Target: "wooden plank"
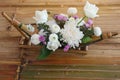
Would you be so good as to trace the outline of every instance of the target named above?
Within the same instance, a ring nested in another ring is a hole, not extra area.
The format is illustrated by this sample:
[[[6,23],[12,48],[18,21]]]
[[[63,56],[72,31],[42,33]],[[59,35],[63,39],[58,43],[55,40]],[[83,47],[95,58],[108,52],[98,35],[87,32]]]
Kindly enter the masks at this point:
[[[82,7],[84,3],[85,5],[86,0],[69,0],[71,1],[63,0],[60,1],[56,0],[52,1],[54,0],[33,0],[35,1],[31,0],[20,0],[19,3],[17,3],[18,1],[15,2],[14,0],[7,2],[6,0],[4,1],[0,1],[5,4],[1,4],[1,6],[11,6],[9,5],[14,6],[22,6],[20,7],[25,6],[38,6],[43,5],[41,6],[47,5],[48,6],[49,5],[56,6],[60,5],[59,6],[63,5],[62,6],[64,5],[67,6],[81,6],[82,4]],[[99,0],[95,1],[97,0],[90,0],[90,2],[91,2],[98,5],[119,5],[120,1],[118,0],[113,0],[115,1],[110,0],[106,0],[103,2],[102,2]]]
[[[7,7],[11,7],[11,5],[16,5],[14,4],[19,3],[19,0],[0,0],[0,6],[3,5],[8,4],[6,5],[10,5]]]
[[[15,65],[20,65],[21,64],[20,60],[18,61],[14,60],[13,62],[11,59],[9,60],[0,61],[0,64],[4,64]]]
[[[1,30],[6,31],[7,31],[7,27],[11,25],[12,24],[8,24],[10,23],[1,15],[0,16],[0,25],[1,23],[0,27],[0,31],[3,31]],[[0,15],[2,11],[3,13],[3,11],[6,12],[11,16],[14,15],[12,14],[16,12],[16,8],[14,7],[15,8],[11,7],[0,7]]]
[[[18,0],[0,0],[0,3],[10,3],[8,4],[14,3],[18,3],[20,1]]]
[[[18,47],[19,43],[18,45],[19,39],[20,38],[15,37],[11,38],[13,37],[8,37],[6,38],[0,38],[0,47],[3,48],[18,48]],[[6,44],[5,45],[5,43],[6,43]],[[12,45],[12,46],[11,47],[11,45]]]
[[[22,72],[21,77],[22,78],[30,78],[34,79],[47,78],[75,78],[86,77],[90,78],[88,77],[93,78],[120,78],[120,74],[119,76],[120,72],[120,71],[116,72],[108,71],[81,71],[83,70],[75,71],[74,70],[72,71],[73,70],[67,71],[48,71],[50,70],[46,71],[48,70],[44,70],[30,71],[29,70],[27,71]]]
[[[0,75],[16,75],[16,72],[12,70],[6,71],[4,70],[0,70]]]
[[[77,57],[78,56],[78,57],[82,57],[81,56],[80,54],[82,53],[86,53],[88,54],[84,56],[88,57],[87,56],[89,57],[91,56],[100,57],[119,57],[120,56],[119,51],[120,50],[111,50],[113,49],[109,50],[110,49],[106,50],[108,49],[104,50],[93,50],[83,51],[71,49],[67,52],[65,52],[61,49],[56,50],[54,53],[53,51],[53,55],[59,56],[61,57],[64,56],[71,56],[72,59],[72,56],[76,56]],[[25,53],[29,56],[30,55],[32,57],[31,55],[35,55],[39,54],[39,50],[41,49],[33,50],[29,50],[31,49],[27,50],[27,49],[23,52]],[[60,55],[61,55],[62,56],[60,56]],[[80,56],[79,56],[78,55],[80,55]]]
[[[0,60],[0,80],[15,80],[15,76],[17,72],[16,71],[18,66],[19,65],[14,63],[13,65],[13,62],[10,62],[11,60],[5,62],[4,60],[4,62]],[[15,61],[15,60],[14,59],[14,61]],[[16,61],[17,63],[17,60]],[[2,62],[4,63],[1,63]],[[7,63],[6,64],[6,62],[7,62]],[[8,63],[9,63],[9,64],[8,65]]]
[[[69,58],[66,58],[65,56],[60,58],[58,57],[57,56],[55,60],[55,58],[53,59],[49,59],[53,57],[48,57],[48,58],[44,60],[39,60],[41,61],[34,59],[35,60],[30,59],[26,59],[30,61],[30,64],[36,65],[49,64],[47,65],[52,64],[65,64],[63,65],[70,64],[74,64],[72,65],[77,64],[86,64],[93,65],[91,64],[104,65],[102,64],[107,65],[119,65],[120,63],[120,62],[119,58],[114,58],[116,57],[111,58],[105,57],[90,57],[84,58],[86,57],[79,57],[79,59],[77,55],[76,58],[71,58],[73,59]]]
[[[8,32],[10,31],[0,31],[0,38],[2,38],[13,37],[13,38],[16,37],[20,37],[21,35],[19,32],[15,31],[11,32],[13,31]]]
[[[15,80],[15,78],[13,77],[3,77],[5,78],[1,77],[0,79],[3,80]]]
[[[106,78],[84,78],[86,77],[82,78],[84,77],[80,78],[63,78],[59,77],[61,78],[41,78],[39,79],[46,80],[52,80],[50,79],[55,80],[112,80],[114,79],[112,79],[108,78],[110,79]],[[32,78],[22,78],[22,80],[35,80]],[[114,80],[119,80],[120,79],[116,79]]]
[[[104,44],[100,43],[98,44],[94,44],[89,46],[89,50],[110,50],[108,49],[116,50],[120,50],[120,44],[119,43],[113,44],[106,44],[102,43]],[[104,47],[103,48],[103,46],[104,46]]]
[[[21,0],[22,3],[29,3],[26,5],[38,5],[42,4],[46,5],[80,5],[78,6],[85,4],[86,0],[69,0],[71,1],[64,0],[60,0],[62,1],[54,0],[55,1],[51,0],[47,1],[49,0],[33,0],[35,1],[31,0]],[[96,0],[98,1],[94,0],[89,0],[90,2],[98,5],[112,5],[119,4],[120,2],[119,0],[111,1],[113,0],[106,0],[103,2],[100,1],[102,0]],[[71,4],[71,3],[72,3],[73,4]]]
[[[15,76],[11,75],[13,76],[9,75],[0,75],[0,79],[3,80],[15,80]]]
[[[92,71],[96,70],[94,71],[99,70],[105,70],[110,71],[108,70],[115,71],[119,71],[120,69],[120,65],[71,65],[73,64],[67,65],[38,65],[28,64],[28,66],[26,66],[23,70],[23,71],[28,70],[34,71],[33,70],[37,71],[38,69],[38,71],[41,70],[50,71],[48,70],[53,71],[51,70],[56,71],[63,70],[61,71],[67,70],[65,71],[74,70],[76,71],[79,70],[77,71],[82,70],[94,70]]]
[[[0,59],[2,60],[7,59],[5,60],[10,59],[18,59],[19,55],[19,50],[17,46],[18,46],[18,38],[11,38],[7,37],[9,38],[0,38]]]
[[[16,71],[17,70],[17,66],[15,65],[8,65],[6,64],[2,65],[4,64],[0,64],[0,70],[4,70],[8,71],[11,70]]]
[[[64,3],[62,2],[69,3],[73,3],[77,2],[78,3],[83,3],[87,1],[85,0],[68,0],[70,1],[66,0],[60,0],[62,1],[54,0],[55,1],[51,0],[20,0],[24,3],[43,3],[41,2],[46,3],[44,2],[53,3]],[[111,4],[115,3],[113,4],[117,3],[116,4],[120,2],[119,0],[113,0],[115,1],[110,0],[106,0],[103,2],[100,0],[95,1],[97,0],[88,0],[92,3],[97,4]]]
[[[68,64],[66,65],[71,64],[90,64],[88,65],[93,64],[101,65],[99,64],[103,65],[107,64],[105,65],[114,65],[112,64],[116,65],[120,65],[120,61],[118,60],[110,60],[112,59],[116,59],[114,58],[99,58],[97,59],[93,57],[92,59],[87,58],[89,59],[52,59],[54,60],[48,59],[39,61],[35,60],[37,61],[33,60],[33,62],[31,59],[27,59],[31,62],[29,63],[34,65],[38,65],[42,64],[40,65],[45,64],[65,64],[63,65]]]
[[[19,51],[19,49],[17,48],[12,48],[8,49],[1,47],[0,51],[1,50],[0,52],[3,53],[1,52],[5,53],[9,52],[14,53]],[[17,52],[16,55],[18,55]]]
[[[19,53],[18,52],[19,50],[17,46],[18,46],[17,39],[12,38],[14,39],[12,40],[9,38],[5,38],[7,39],[3,38],[1,38],[0,41],[0,58],[3,58],[1,57],[6,58],[18,58]],[[3,39],[5,40],[1,40]]]
[[[119,55],[119,50],[90,50],[86,52],[87,54],[88,55],[83,55],[82,56],[81,51],[77,50],[71,50],[66,53],[65,54],[62,50],[58,50],[51,55],[46,59],[41,61],[40,59],[40,61],[36,61],[36,57],[38,56],[39,51],[37,50],[31,50],[33,51],[27,50],[29,51],[25,50],[27,51],[23,53],[26,53],[26,57],[25,58],[31,61],[33,61],[32,64],[37,64],[35,65],[40,64],[120,64]]]
[[[23,7],[21,8],[19,7],[19,8],[17,8],[18,9],[18,12],[17,12],[18,14],[26,14],[26,13],[29,13],[29,15],[34,14],[34,12],[35,10],[43,10],[43,9],[47,9],[48,11],[51,11],[55,13],[61,13],[61,12],[66,13],[66,11],[69,7],[48,7],[46,6],[46,7]],[[119,9],[120,9],[120,7],[119,6],[109,6],[109,7],[103,7],[103,6],[101,7],[101,6],[99,7],[100,8],[99,13],[101,17],[102,14],[104,15],[104,14],[108,14],[108,15],[113,13],[113,14],[118,14],[118,15],[115,16],[119,16],[119,14],[118,13],[120,13]],[[77,7],[78,10],[79,10],[79,13],[83,13],[83,7]],[[24,15],[24,16],[28,16],[28,15]],[[106,12],[107,9],[107,12]],[[78,14],[81,15],[81,14]],[[58,9],[60,9],[58,10]],[[58,12],[57,11],[58,11]],[[34,15],[33,15],[34,16]],[[106,15],[107,16],[107,15]],[[32,17],[32,16],[31,17]],[[112,17],[112,16],[111,17]]]

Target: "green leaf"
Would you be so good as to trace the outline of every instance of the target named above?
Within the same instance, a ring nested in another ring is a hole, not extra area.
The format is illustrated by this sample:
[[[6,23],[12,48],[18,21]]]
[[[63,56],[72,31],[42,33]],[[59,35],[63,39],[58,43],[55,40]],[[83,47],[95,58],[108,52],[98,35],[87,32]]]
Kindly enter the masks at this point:
[[[88,36],[84,36],[82,39],[82,43],[87,43],[93,41],[91,40],[93,39]]]
[[[40,24],[38,24],[38,30],[44,29],[45,31],[48,30],[49,26],[44,23]]]
[[[49,56],[52,52],[52,50],[48,50],[45,45],[44,47],[43,45],[43,47],[40,52],[39,56],[37,58],[38,60],[42,60]]]

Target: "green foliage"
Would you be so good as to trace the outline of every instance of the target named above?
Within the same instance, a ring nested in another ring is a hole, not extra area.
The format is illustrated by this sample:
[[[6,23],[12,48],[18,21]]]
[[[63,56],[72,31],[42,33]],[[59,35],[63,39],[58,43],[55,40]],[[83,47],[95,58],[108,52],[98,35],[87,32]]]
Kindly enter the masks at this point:
[[[49,26],[47,24],[43,23],[44,24],[38,24],[38,30],[45,29],[43,30],[48,31]]]
[[[43,47],[40,52],[39,56],[37,58],[38,60],[42,60],[49,56],[52,52],[52,50],[48,50],[45,45],[44,47],[43,45]]]
[[[81,26],[80,28],[81,32],[82,30],[85,36],[90,36],[90,38],[93,34],[94,36],[94,33],[93,28],[89,28],[89,29],[84,26]]]
[[[93,41],[91,40],[93,39],[88,36],[84,36],[82,39],[82,43],[87,43]]]

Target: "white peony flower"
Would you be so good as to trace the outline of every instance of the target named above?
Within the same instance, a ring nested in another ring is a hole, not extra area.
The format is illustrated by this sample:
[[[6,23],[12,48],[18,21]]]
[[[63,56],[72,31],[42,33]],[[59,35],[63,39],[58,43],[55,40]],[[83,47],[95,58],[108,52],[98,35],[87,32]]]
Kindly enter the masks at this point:
[[[54,25],[50,26],[50,31],[51,29],[52,33],[57,33],[61,30],[60,29],[59,25],[56,24],[52,24]]]
[[[49,41],[47,45],[47,47],[49,50],[53,50],[54,51],[60,47],[61,46],[59,42],[60,41],[54,42]]]
[[[69,15],[73,15],[77,14],[78,11],[77,10],[75,7],[71,7],[69,8],[68,8],[67,12]]]
[[[76,19],[76,24],[77,24],[77,26],[83,26],[85,24],[85,21],[84,20],[81,23],[79,23],[82,20],[82,18],[79,19],[80,18]],[[79,23],[79,24],[78,23]]]
[[[78,25],[74,22],[76,21],[71,22],[73,21],[69,21],[64,25],[64,29],[61,29],[62,39],[61,40],[67,43],[72,47],[74,48],[79,46],[79,43],[81,43],[81,39],[82,39],[84,35],[82,31],[78,30],[80,29],[75,27]],[[73,19],[72,18],[72,20],[73,20]]]
[[[96,7],[96,5],[91,4],[87,1],[85,6],[84,7],[84,11],[86,16],[90,18],[94,18],[100,16],[98,15],[97,14],[97,13],[99,9],[100,8]]]
[[[47,32],[44,32],[44,29],[42,29],[37,33],[41,36],[43,36],[47,34]]]
[[[94,27],[94,32],[95,36],[100,36],[102,33],[102,31],[100,27]]]
[[[56,24],[56,22],[53,18],[52,20],[49,20],[45,23],[51,27],[53,24]]]
[[[47,22],[48,18],[48,15],[46,10],[42,10],[44,11],[35,11],[35,17],[32,17],[36,20],[37,24],[39,24]]]
[[[55,51],[58,47],[56,44],[57,43],[52,42],[48,42],[47,47],[50,51],[51,50]]]
[[[75,19],[72,17],[70,17],[68,21],[66,21],[65,25],[69,25],[69,27],[76,27],[77,24],[76,23]],[[64,27],[65,27],[65,26],[64,25]]]
[[[40,42],[39,37],[41,37],[37,34],[33,34],[31,37],[31,43],[35,45],[39,44]]]
[[[51,35],[50,33],[49,40],[51,42],[57,42],[58,41],[58,37],[57,34],[53,33]]]

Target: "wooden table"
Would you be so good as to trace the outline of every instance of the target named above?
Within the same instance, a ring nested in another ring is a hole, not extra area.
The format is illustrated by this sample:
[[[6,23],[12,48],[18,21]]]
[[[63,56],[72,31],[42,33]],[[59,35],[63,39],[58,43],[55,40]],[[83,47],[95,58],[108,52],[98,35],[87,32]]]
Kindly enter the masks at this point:
[[[26,55],[25,58],[27,60],[33,60],[32,63],[27,64],[25,67],[25,64],[23,70],[20,74],[21,80],[41,80],[39,79],[46,80],[119,80],[120,78],[120,34],[118,36],[114,37],[111,39],[100,42],[93,45],[89,46],[89,51],[87,51],[87,55],[81,55],[80,51],[76,50],[76,51],[72,50],[68,53],[64,53],[60,50],[52,54],[48,59],[41,61],[36,61],[35,58],[37,56],[38,52],[39,49],[23,46],[21,47],[23,48],[21,51],[19,44],[20,34],[7,22],[1,14],[0,17],[0,80],[13,80],[18,77],[17,75],[21,71],[18,71],[19,67],[21,63],[20,54],[22,50]],[[17,15],[14,15],[18,20],[26,24],[36,22],[31,18],[34,16],[34,12],[35,10],[39,10],[46,9],[55,13],[62,13],[60,12],[66,13],[67,8],[71,6],[77,7],[79,10],[79,15],[82,16],[83,12],[82,12],[85,1],[85,0],[55,0],[0,0],[0,12],[4,11],[7,12],[12,17],[14,12]],[[100,9],[99,13],[100,17],[95,19],[94,24],[94,25],[102,27],[103,32],[104,31],[111,31],[120,33],[120,4],[120,0],[103,0],[105,1],[99,0],[89,0],[89,1],[98,5]]]

